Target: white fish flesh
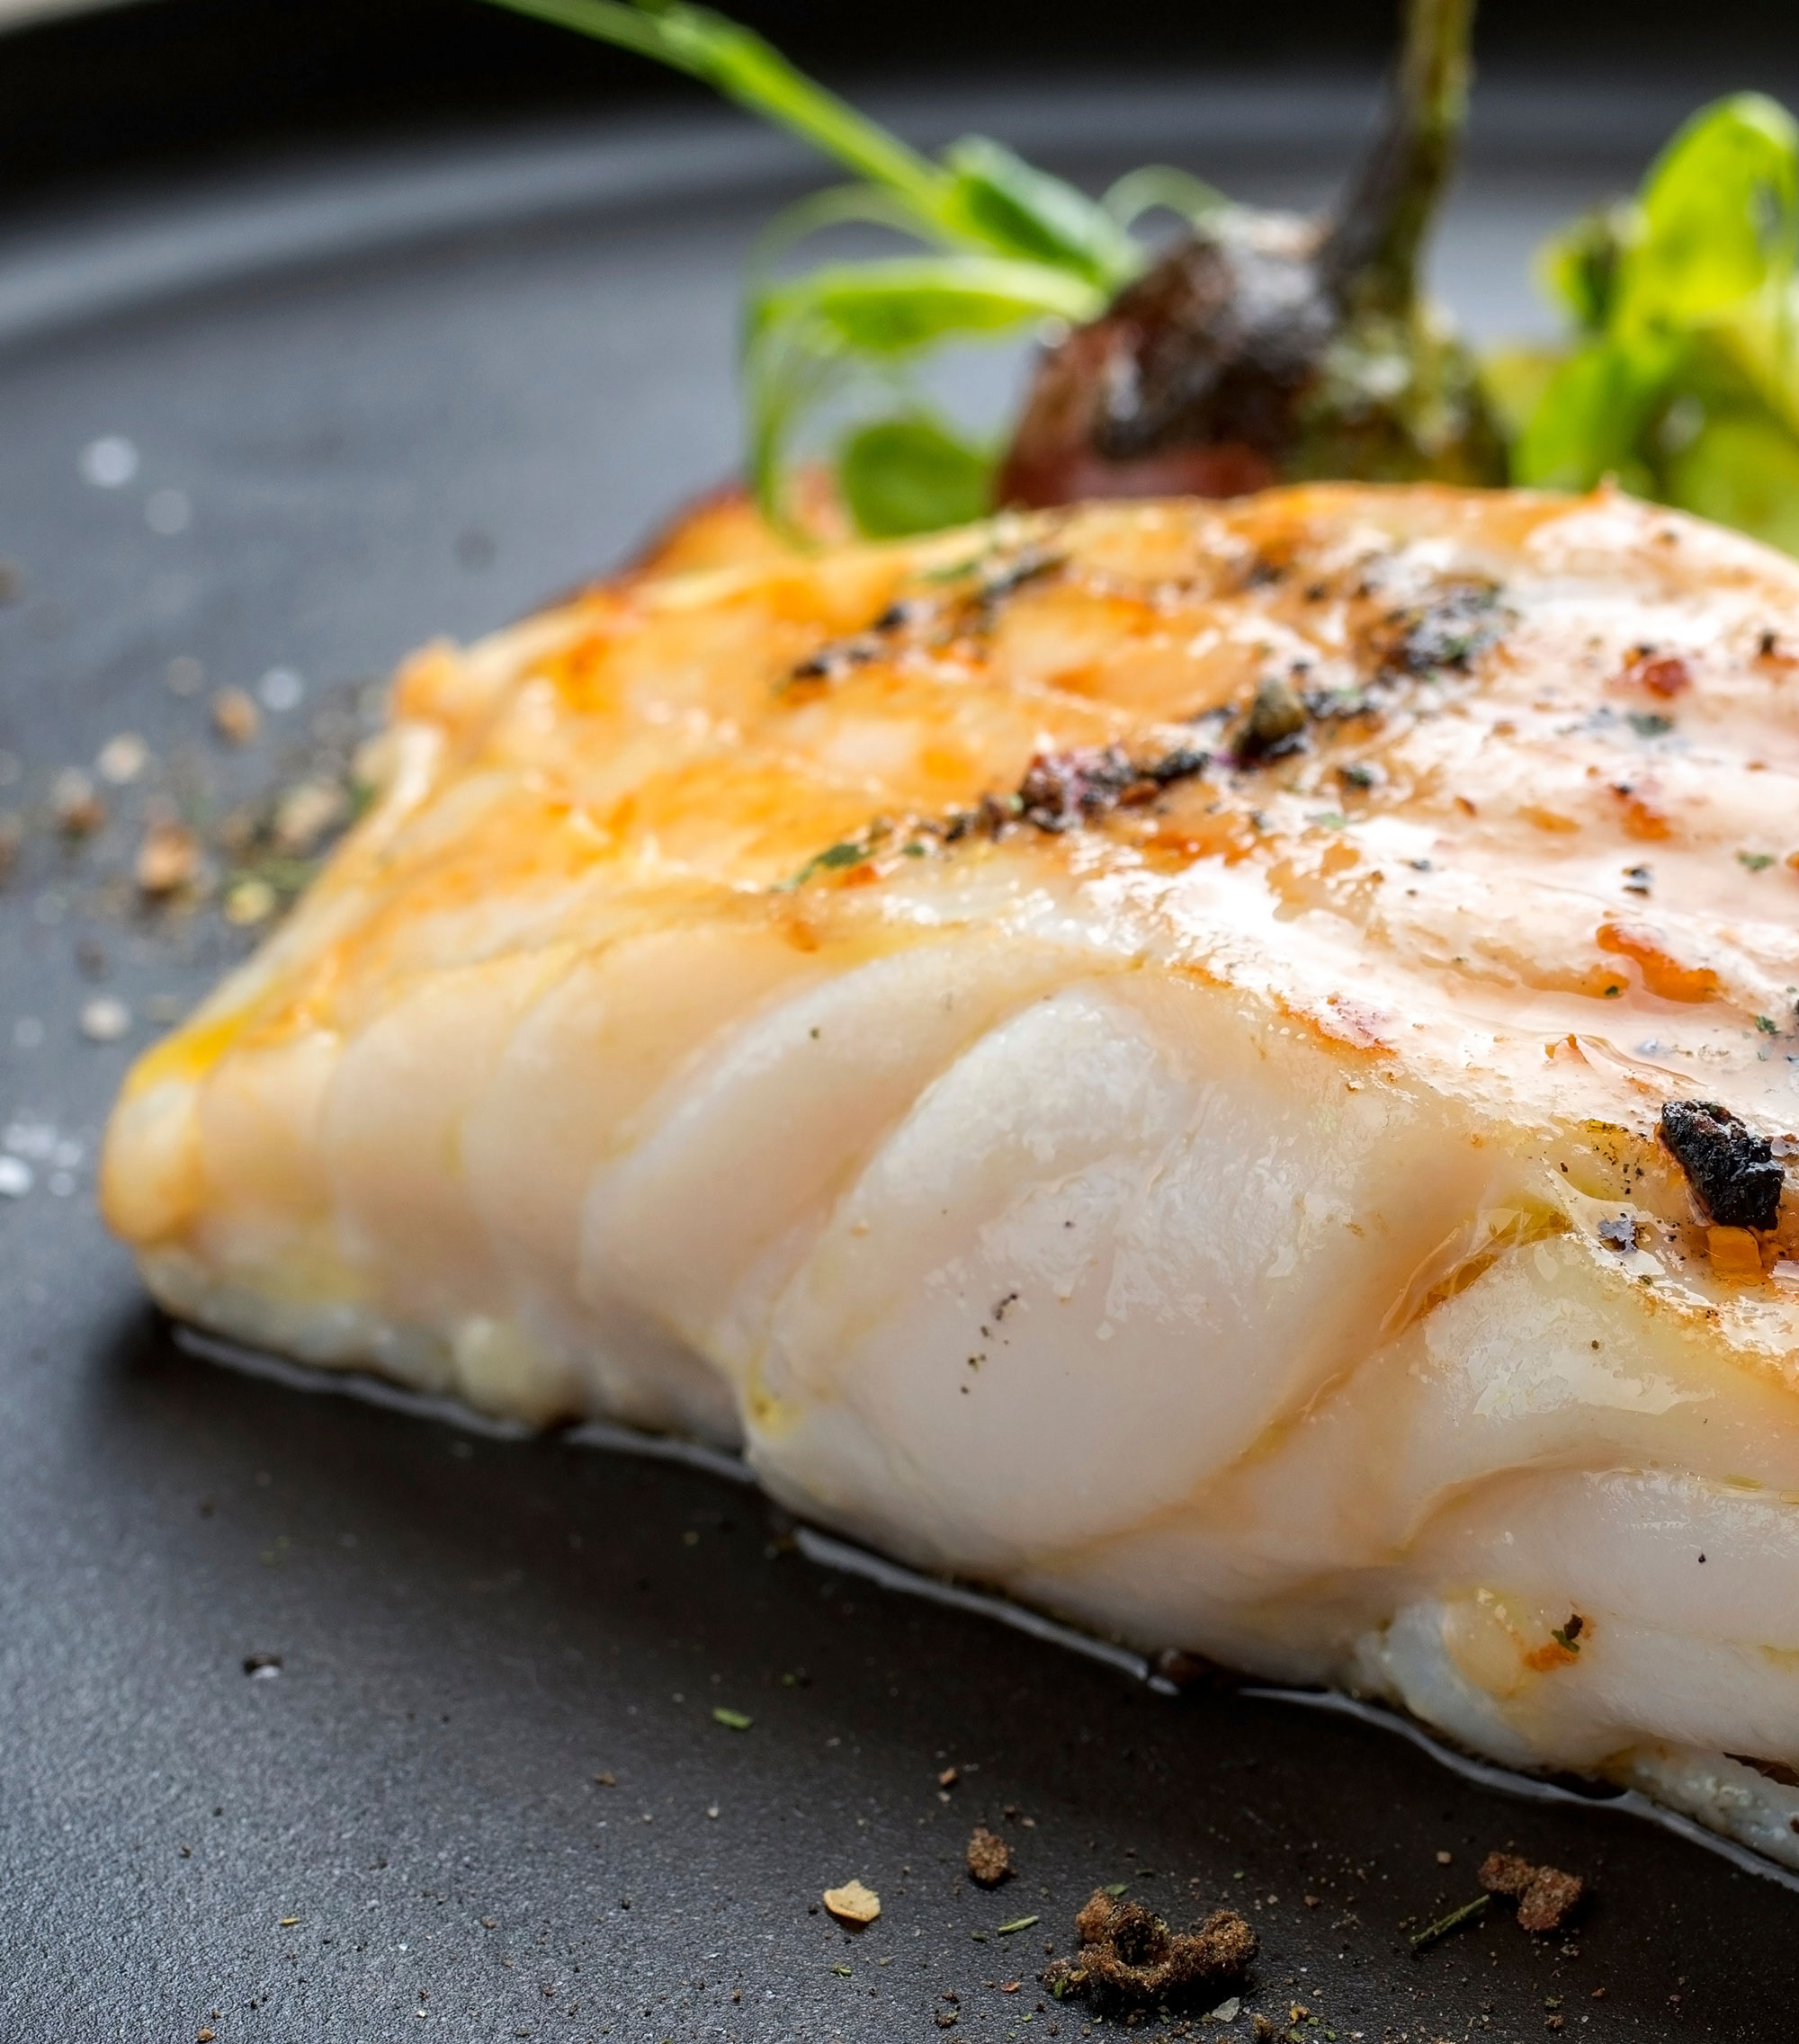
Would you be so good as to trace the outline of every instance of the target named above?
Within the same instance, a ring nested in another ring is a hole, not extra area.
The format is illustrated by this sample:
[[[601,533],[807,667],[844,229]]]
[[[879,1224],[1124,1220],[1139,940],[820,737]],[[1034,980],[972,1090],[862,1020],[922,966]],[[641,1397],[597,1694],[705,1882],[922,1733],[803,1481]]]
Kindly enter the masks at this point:
[[[770,1491],[810,1518],[1134,1642],[1389,1699],[1479,1754],[1630,1781],[1792,1865],[1799,1858],[1799,1211],[1785,1174],[1799,1111],[1799,566],[1737,538],[1627,499],[1320,486],[1236,503],[1079,507],[907,543],[621,579],[468,648],[428,647],[398,676],[377,800],[286,925],[130,1076],[106,1146],[105,1210],[172,1313],[324,1366],[360,1366],[538,1423],[595,1415],[742,1447]]]

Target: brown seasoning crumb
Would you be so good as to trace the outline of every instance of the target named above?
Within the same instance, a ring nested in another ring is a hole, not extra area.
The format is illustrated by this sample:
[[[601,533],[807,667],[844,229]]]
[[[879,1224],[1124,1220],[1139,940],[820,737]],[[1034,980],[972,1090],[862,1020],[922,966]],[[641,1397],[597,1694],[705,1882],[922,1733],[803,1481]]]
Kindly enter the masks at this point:
[[[148,825],[136,859],[135,874],[139,890],[151,898],[164,898],[192,884],[199,875],[201,861],[200,847],[194,833],[183,824],[163,820]]]
[[[1081,1949],[1074,1959],[1055,1960],[1040,1977],[1056,1997],[1085,1996],[1102,2013],[1149,2008],[1202,1998],[1209,2004],[1228,1989],[1240,1986],[1259,1947],[1256,1933],[1242,1917],[1232,1911],[1217,1911],[1192,1932],[1177,1933],[1140,1903],[1119,1901],[1099,1889],[1076,1917]]]
[[[225,742],[236,745],[248,745],[257,737],[260,729],[261,713],[254,699],[241,688],[228,688],[219,692],[211,701],[211,715],[215,730]]]
[[[997,1887],[1015,1871],[1008,1843],[983,1825],[977,1825],[969,1839],[965,1855],[968,1872],[976,1883],[986,1888]]]
[[[90,835],[103,826],[107,813],[88,776],[77,769],[67,769],[58,774],[50,790],[50,805],[56,826],[64,835],[74,838]]]
[[[1535,1865],[1517,1855],[1496,1852],[1489,1854],[1479,1870],[1478,1880],[1487,1893],[1517,1899],[1519,1927],[1535,1934],[1561,1929],[1584,1897],[1585,1884],[1581,1878],[1553,1867]]]
[[[882,1911],[879,1897],[858,1879],[852,1879],[841,1887],[825,1891],[821,1899],[826,1909],[836,1920],[857,1926],[865,1925],[876,1920]]]

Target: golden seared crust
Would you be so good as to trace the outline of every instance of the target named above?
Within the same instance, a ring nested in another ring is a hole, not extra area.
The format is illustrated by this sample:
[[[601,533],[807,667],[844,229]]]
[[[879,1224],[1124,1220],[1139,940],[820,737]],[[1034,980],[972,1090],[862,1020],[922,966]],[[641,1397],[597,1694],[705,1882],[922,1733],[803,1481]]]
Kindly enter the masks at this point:
[[[1245,501],[1077,507],[900,545],[863,547],[604,586],[467,651],[433,647],[404,670],[396,692],[395,787],[264,961],[147,1066],[149,1076],[301,1027],[354,1031],[412,975],[507,952],[592,944],[671,920],[767,924],[806,948],[904,946],[952,924],[1018,928],[1078,893],[1099,945],[1266,993],[1343,1053],[1436,1075],[1509,1124],[1608,1120],[1642,1137],[1664,1097],[1698,1092],[1777,1129],[1790,1117],[1799,959],[1799,567],[1731,535],[1628,499],[1329,486],[1281,490]],[[1660,1204],[1684,1213],[1677,1174]]]

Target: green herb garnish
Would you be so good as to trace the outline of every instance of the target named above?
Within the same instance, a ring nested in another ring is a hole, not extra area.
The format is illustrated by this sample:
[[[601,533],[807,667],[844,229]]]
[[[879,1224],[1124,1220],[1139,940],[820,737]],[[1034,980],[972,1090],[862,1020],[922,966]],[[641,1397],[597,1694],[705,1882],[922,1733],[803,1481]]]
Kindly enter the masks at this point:
[[[1584,490],[1612,476],[1627,490],[1693,511],[1799,553],[1799,123],[1771,98],[1741,93],[1699,110],[1668,144],[1634,198],[1573,222],[1545,246],[1541,275],[1571,325],[1562,347],[1500,353],[1476,368],[1417,295],[1419,251],[1448,181],[1463,118],[1472,0],[1407,0],[1405,40],[1389,130],[1291,287],[1336,329],[1309,377],[1290,432],[1229,476],[1158,486],[1243,490],[1276,477],[1498,481]],[[966,522],[1007,500],[1051,504],[1093,486],[1080,461],[1043,442],[1043,417],[1028,406],[1016,439],[958,424],[932,399],[925,372],[945,347],[1000,342],[1093,324],[1165,257],[1140,229],[1150,211],[1172,212],[1231,264],[1254,238],[1255,217],[1187,173],[1154,165],[1130,173],[1097,201],[979,135],[926,156],[810,78],[755,32],[688,0],[495,0],[498,4],[680,69],[811,145],[850,175],[782,212],[757,241],[746,291],[741,340],[751,479],[765,517],[792,540],[811,540],[801,476],[822,463],[842,511],[864,535],[892,538]],[[1128,419],[1096,415],[1087,450],[1106,463],[1210,447],[1181,441],[1178,374],[1168,393],[1144,387]],[[892,254],[793,267],[797,245],[843,227],[884,230],[906,245]]]
[[[834,469],[846,507],[863,531],[882,536],[935,530],[987,512],[998,450],[961,436],[928,400],[916,377],[926,359],[952,341],[992,341],[1030,331],[1046,318],[1073,323],[1093,318],[1146,260],[1129,224],[1150,206],[1217,207],[1220,197],[1198,182],[1159,168],[1135,174],[1100,203],[986,137],[965,137],[934,159],[916,151],[795,68],[761,37],[707,8],[679,0],[503,0],[497,3],[680,68],[810,143],[851,173],[855,182],[816,193],[782,213],[759,238],[747,292],[743,344],[752,481],[770,522],[798,537],[801,522],[792,487],[795,462],[820,435],[836,435]],[[777,271],[778,260],[803,238],[845,224],[885,228],[924,246],[926,253],[822,264],[794,276]]]
[[[738,1731],[746,1731],[751,1727],[754,1721],[751,1717],[741,1712],[726,1707],[715,1707],[711,1713],[714,1721],[726,1727]]]
[[[1499,358],[1491,378],[1518,431],[1512,462],[1517,482],[1580,489],[1614,475],[1624,488],[1738,527],[1799,553],[1799,352],[1795,352],[1795,258],[1799,258],[1799,127],[1783,107],[1763,95],[1742,93],[1700,109],[1665,147],[1634,199],[1579,220],[1550,241],[1540,258],[1544,284],[1574,322],[1574,339],[1561,351]]]
[[[1410,1937],[1410,1943],[1414,1954],[1419,1953],[1446,1935],[1483,1914],[1489,1906],[1491,1897],[1484,1894],[1432,1923]]]

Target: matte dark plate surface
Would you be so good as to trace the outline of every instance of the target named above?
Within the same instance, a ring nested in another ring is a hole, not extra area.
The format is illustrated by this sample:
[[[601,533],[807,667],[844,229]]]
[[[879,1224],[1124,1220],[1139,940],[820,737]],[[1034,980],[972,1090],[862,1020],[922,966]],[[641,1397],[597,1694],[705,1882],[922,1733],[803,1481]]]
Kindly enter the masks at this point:
[[[79,855],[34,829],[0,900],[0,1129],[34,1183],[0,1207],[0,2037],[25,2040],[555,2039],[896,2039],[1082,2036],[1085,2015],[1045,2002],[1034,1977],[1096,1884],[1121,1881],[1179,1917],[1232,1902],[1263,1936],[1257,1986],[1230,2034],[1262,2012],[1310,2038],[1780,2035],[1799,1914],[1792,1893],[1616,1812],[1529,1804],[1461,1781],[1398,1739],[1295,1707],[1213,1694],[1177,1700],[1043,1642],[813,1566],[750,1491],[708,1474],[555,1442],[504,1442],[229,1373],[175,1346],[92,1213],[94,1140],[127,1057],[242,943],[213,917],[145,919],[122,883],[151,784],[222,799],[300,767],[344,692],[431,632],[482,629],[598,566],[731,460],[733,277],[747,236],[802,169],[780,145],[722,122],[639,132],[559,129],[339,156],[12,224],[0,236],[0,547],[20,571],[0,627],[0,803],[39,812],[52,772],[132,730],[158,762]],[[1096,175],[1128,158],[1177,153],[1240,189],[1302,196],[1340,165],[1366,107],[1346,93],[1183,95],[1173,89],[913,109],[918,132],[988,123]],[[1518,265],[1540,223],[1631,176],[1682,95],[1650,104],[1513,98],[1492,112],[1445,281],[1487,331],[1532,318]],[[1535,1944],[1499,1915],[1413,1959],[1404,1931],[1472,1895],[1479,1858],[1505,1843],[1590,1876],[1597,1902],[1571,1936]],[[165,685],[177,656],[203,662],[211,686],[290,669],[307,689],[249,756],[220,754],[198,696]],[[960,1871],[976,1817],[1013,1838],[1019,1878],[989,1897]],[[881,1891],[883,1917],[856,1936],[815,1911],[821,1889],[855,1875]],[[140,466],[116,489],[83,480],[81,451],[106,434],[129,437]],[[131,1009],[124,1041],[85,1041],[76,1017],[103,990]]]

